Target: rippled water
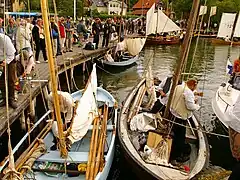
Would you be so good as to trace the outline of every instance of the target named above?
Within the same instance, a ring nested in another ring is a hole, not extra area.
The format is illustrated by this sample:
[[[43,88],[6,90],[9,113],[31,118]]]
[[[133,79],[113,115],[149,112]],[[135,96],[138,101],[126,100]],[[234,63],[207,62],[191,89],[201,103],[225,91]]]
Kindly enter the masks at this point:
[[[198,90],[204,92],[204,97],[198,100],[202,108],[198,112],[202,124],[207,131],[212,131],[223,134],[226,134],[226,132],[220,123],[215,118],[211,105],[211,100],[213,97],[220,84],[228,79],[228,77],[225,73],[228,53],[228,46],[212,46],[210,41],[207,39],[200,39],[194,56],[194,52],[196,47],[196,41],[193,41],[188,60],[184,73],[192,73],[195,75],[185,75],[185,79],[192,77],[197,78],[199,81]],[[152,68],[153,75],[162,79],[167,75],[173,72],[179,59],[181,47],[177,45],[175,46],[163,46],[145,47],[141,53],[140,58],[136,65],[120,73],[114,73],[101,72],[99,75],[100,81],[103,82],[104,87],[114,94],[120,103],[125,99],[127,95],[143,75],[146,68],[149,64],[149,60],[152,58],[150,65]],[[231,169],[234,163],[233,159],[230,152],[228,138],[221,138],[217,136],[212,136],[208,135],[208,138],[210,146],[210,160],[211,164],[218,165],[226,168]],[[114,179],[126,179],[124,173],[130,171],[125,169],[125,162],[119,162],[118,153],[115,159],[117,162],[113,168],[114,174]],[[239,56],[240,48],[234,46],[231,50],[231,62]],[[134,180],[134,177],[130,178]]]

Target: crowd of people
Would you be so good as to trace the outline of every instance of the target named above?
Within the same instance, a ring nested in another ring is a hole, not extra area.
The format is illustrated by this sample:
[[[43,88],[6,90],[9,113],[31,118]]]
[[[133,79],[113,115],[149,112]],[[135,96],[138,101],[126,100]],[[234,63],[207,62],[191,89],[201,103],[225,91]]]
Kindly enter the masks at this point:
[[[0,52],[1,58],[0,63],[4,71],[6,62],[7,63],[8,71],[9,103],[12,108],[16,108],[17,106],[14,96],[16,87],[16,83],[20,77],[25,78],[31,77],[35,75],[34,71],[35,65],[40,63],[40,51],[42,54],[44,62],[48,62],[45,40],[45,36],[43,22],[42,18],[13,18],[11,17],[4,20],[0,18],[0,36],[1,40],[0,47]],[[90,18],[86,19],[82,19],[75,23],[71,17],[61,17],[59,18],[51,17],[49,30],[51,35],[53,51],[55,57],[68,52],[73,52],[73,43],[76,42],[80,48],[86,43],[90,41],[89,37],[93,37],[92,43],[95,44],[95,49],[98,49],[100,40],[102,35],[102,47],[108,47],[110,41],[116,39],[118,35],[122,37],[128,33],[137,33],[143,31],[145,24],[145,18],[133,20],[134,19],[110,18],[102,21],[98,18],[94,19]],[[0,79],[0,89],[2,93],[3,100],[0,104],[0,106],[4,106],[6,101],[5,100],[6,93],[5,92],[5,83],[4,72]]]

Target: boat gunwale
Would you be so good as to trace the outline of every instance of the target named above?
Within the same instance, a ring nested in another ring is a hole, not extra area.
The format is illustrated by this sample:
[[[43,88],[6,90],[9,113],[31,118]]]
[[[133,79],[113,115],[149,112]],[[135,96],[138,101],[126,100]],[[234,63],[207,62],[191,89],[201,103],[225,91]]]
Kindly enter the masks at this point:
[[[121,127],[121,122],[125,120],[123,118],[122,120],[122,115],[127,113],[125,111],[125,109],[127,109],[132,101],[133,98],[139,88],[145,81],[145,79],[142,79],[136,86],[132,88],[132,91],[130,91],[124,103],[123,107],[120,112],[119,119],[117,123],[117,129],[119,140],[121,145],[124,149],[128,156],[134,160],[134,162],[138,164],[138,166],[139,166],[146,171],[152,176],[157,179],[161,178],[161,177],[154,173],[141,163],[139,161],[130,151],[124,141],[122,137],[122,134],[121,129],[124,128],[128,131],[126,128],[127,127]],[[195,176],[208,165],[209,161],[209,150],[207,138],[206,134],[201,131],[198,131],[198,135],[202,133],[203,141],[205,145],[206,152],[204,158],[205,156],[205,162],[197,173],[192,174],[191,178]],[[200,129],[202,129],[202,127],[197,118],[195,117],[196,120]],[[196,160],[198,160],[199,156],[200,148],[198,150],[198,155]],[[198,138],[199,146],[201,141],[199,138]],[[166,166],[158,165],[160,166],[168,168],[171,168]],[[193,171],[196,166],[197,162],[196,162],[193,169]],[[127,137],[130,142],[131,143],[132,143],[129,137]],[[126,122],[122,122],[126,125],[127,125]],[[147,164],[149,164],[145,162],[146,161],[143,161]],[[127,105],[125,104],[128,103]]]

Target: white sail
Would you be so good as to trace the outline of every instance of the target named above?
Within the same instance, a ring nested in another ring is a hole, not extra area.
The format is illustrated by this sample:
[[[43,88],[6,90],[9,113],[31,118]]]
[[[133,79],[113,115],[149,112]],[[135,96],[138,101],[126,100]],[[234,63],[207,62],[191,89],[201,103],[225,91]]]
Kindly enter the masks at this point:
[[[157,32],[158,33],[168,32],[179,31],[182,29],[174,23],[168,16],[163,13],[163,11],[158,9],[158,17]]]
[[[97,115],[97,96],[97,82],[96,67],[96,63],[95,65],[94,63],[92,72],[88,83],[86,87],[83,95],[81,98],[76,111],[76,114],[73,120],[73,124],[72,126],[71,133],[68,137],[71,142],[73,143],[78,141],[82,139],[86,134],[92,122]]]
[[[240,37],[240,12],[238,18],[235,28],[235,31],[233,37]]]
[[[149,10],[148,9],[146,20],[146,35],[155,34],[156,32],[157,18],[157,14],[155,12],[155,2]]]
[[[217,37],[221,37],[224,38],[228,37],[230,38],[232,34],[234,22],[236,17],[236,13],[223,13],[222,16],[219,28]]]
[[[125,41],[125,45],[128,52],[133,56],[138,55],[144,46],[146,41],[146,38],[127,38],[127,39],[123,41]]]

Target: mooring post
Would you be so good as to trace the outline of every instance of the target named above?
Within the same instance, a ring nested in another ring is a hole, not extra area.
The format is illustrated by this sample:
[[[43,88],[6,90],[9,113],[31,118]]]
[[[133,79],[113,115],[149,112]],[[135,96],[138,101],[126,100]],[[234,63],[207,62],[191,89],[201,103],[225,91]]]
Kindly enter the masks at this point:
[[[21,128],[22,130],[26,131],[26,127],[25,116],[24,110],[23,110],[19,119],[20,120]]]
[[[75,66],[71,67],[70,73],[71,85],[71,90],[75,89],[74,88],[73,82],[74,80],[74,67]]]

